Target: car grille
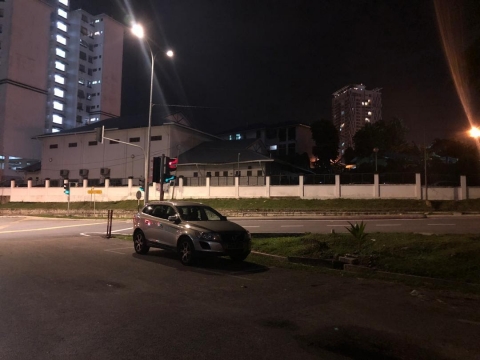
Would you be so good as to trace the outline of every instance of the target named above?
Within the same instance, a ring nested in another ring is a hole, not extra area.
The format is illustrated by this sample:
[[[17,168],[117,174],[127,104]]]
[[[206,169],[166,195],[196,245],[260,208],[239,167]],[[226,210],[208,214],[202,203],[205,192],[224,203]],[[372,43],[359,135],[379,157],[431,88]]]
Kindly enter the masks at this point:
[[[246,237],[246,233],[244,232],[238,231],[236,232],[222,232],[220,233],[222,240],[222,242],[227,243],[231,243],[244,242]]]

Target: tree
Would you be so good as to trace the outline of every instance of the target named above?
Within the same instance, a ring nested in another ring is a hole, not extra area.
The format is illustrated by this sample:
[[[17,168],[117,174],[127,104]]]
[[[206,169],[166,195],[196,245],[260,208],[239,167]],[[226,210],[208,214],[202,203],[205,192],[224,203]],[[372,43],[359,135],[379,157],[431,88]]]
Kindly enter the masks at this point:
[[[366,157],[371,156],[374,148],[379,148],[378,155],[382,155],[388,152],[393,153],[401,151],[407,144],[405,138],[407,131],[407,129],[399,118],[393,118],[390,122],[383,121],[379,121],[373,124],[368,123],[355,134],[353,138],[355,146],[355,153],[357,157]]]
[[[331,169],[331,161],[336,160],[338,156],[339,140],[338,132],[331,121],[323,119],[311,124],[312,139],[315,141],[315,148],[313,149],[313,153],[318,159],[317,163],[315,164],[317,168],[327,171]]]
[[[430,151],[433,155],[432,171],[439,173],[448,173],[454,175],[469,175],[478,176],[479,170],[479,152],[473,140],[468,142],[451,139],[435,139],[430,148]]]

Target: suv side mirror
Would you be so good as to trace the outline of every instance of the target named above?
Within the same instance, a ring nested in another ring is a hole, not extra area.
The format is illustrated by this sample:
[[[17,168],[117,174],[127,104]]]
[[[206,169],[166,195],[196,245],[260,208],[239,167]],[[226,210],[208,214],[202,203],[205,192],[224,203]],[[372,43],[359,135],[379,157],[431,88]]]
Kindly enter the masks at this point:
[[[179,214],[176,214],[168,217],[168,221],[173,222],[179,222],[180,220],[179,216],[177,215]]]

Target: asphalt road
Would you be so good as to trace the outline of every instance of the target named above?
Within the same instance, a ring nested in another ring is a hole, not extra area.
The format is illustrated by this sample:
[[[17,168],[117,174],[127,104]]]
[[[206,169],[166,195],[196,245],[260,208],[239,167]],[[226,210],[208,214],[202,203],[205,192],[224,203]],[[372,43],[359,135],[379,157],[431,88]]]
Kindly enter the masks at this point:
[[[339,217],[331,218],[320,217],[312,218],[231,218],[230,220],[243,226],[252,233],[300,233],[309,232],[316,233],[347,232],[346,227],[351,223],[363,221],[367,222],[366,231],[370,233],[381,232],[411,232],[431,234],[454,233],[467,233],[476,234],[480,233],[480,216],[436,216],[425,218],[392,217],[346,218]],[[21,239],[30,236],[93,236],[105,234],[107,229],[107,223],[105,219],[98,220],[86,219],[77,220],[28,217],[0,217],[0,238],[17,238]],[[130,218],[120,220],[114,220],[111,233],[126,234],[132,234],[132,222]]]
[[[34,237],[29,233],[3,233],[0,239],[0,359],[103,359],[429,359],[477,359],[480,352],[480,299],[473,296],[422,290],[392,283],[264,267],[252,261],[238,264],[226,259],[213,259],[192,267],[183,267],[174,254],[154,249],[146,256],[135,255],[131,241],[104,238],[94,234],[87,236],[52,236],[37,230]]]

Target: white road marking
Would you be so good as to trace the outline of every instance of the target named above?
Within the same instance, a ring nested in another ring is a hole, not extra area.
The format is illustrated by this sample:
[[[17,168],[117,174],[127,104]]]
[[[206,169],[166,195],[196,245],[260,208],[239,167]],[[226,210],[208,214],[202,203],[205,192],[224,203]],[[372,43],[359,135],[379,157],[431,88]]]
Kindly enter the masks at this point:
[[[110,249],[106,249],[103,251],[111,252],[124,255],[127,253],[115,251],[116,250],[118,250],[131,249],[130,245],[129,247],[116,248]]]
[[[22,229],[7,231],[0,231],[0,234],[14,233],[25,232],[44,231],[49,230],[67,228],[84,226],[99,225],[99,223],[91,223],[89,224],[84,224],[68,225],[64,226],[48,227],[44,228],[28,229]]]
[[[90,237],[90,235],[84,233],[80,233],[81,237],[82,236]]]
[[[128,227],[130,228],[126,228],[112,231],[112,233],[126,230],[133,230],[133,227]]]

